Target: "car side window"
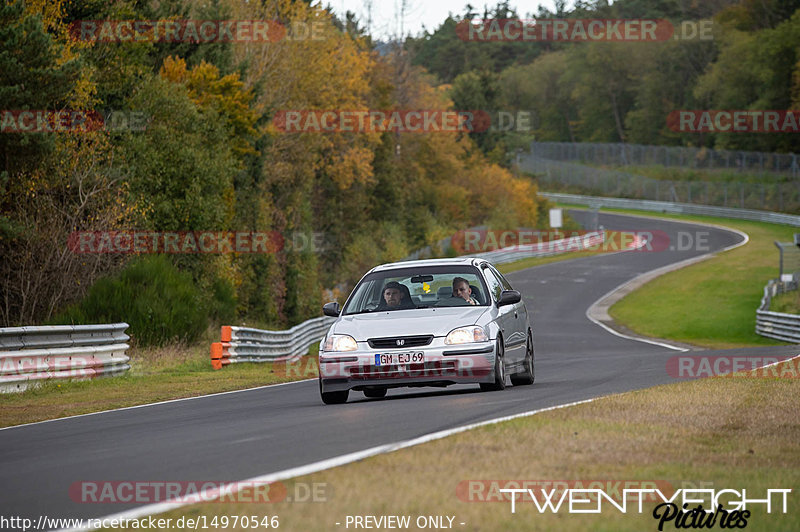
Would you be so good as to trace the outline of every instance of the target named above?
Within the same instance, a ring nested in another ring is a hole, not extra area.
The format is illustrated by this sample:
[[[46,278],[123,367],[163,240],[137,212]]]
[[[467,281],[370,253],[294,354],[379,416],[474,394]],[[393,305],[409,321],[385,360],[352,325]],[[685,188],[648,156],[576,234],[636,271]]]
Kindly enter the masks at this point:
[[[492,271],[489,267],[483,268],[483,272],[489,287],[489,291],[492,293],[494,301],[498,301],[503,290],[503,286],[501,282],[498,278]]]
[[[504,291],[505,290],[512,290],[513,288],[503,275],[493,267],[489,265],[489,268],[495,276],[499,279],[503,286]]]

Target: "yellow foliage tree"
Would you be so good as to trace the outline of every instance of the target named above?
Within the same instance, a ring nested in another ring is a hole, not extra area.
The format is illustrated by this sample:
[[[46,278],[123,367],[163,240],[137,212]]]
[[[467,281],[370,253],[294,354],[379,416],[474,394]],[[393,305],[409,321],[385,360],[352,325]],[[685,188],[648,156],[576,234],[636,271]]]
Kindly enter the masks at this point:
[[[191,99],[201,108],[213,108],[228,122],[231,132],[234,152],[240,155],[257,153],[253,144],[258,133],[256,126],[258,116],[256,110],[251,107],[253,96],[252,90],[246,89],[237,72],[220,78],[218,67],[203,61],[193,69],[188,69],[184,58],[167,57],[160,71],[160,76],[168,81],[184,85],[188,90]]]

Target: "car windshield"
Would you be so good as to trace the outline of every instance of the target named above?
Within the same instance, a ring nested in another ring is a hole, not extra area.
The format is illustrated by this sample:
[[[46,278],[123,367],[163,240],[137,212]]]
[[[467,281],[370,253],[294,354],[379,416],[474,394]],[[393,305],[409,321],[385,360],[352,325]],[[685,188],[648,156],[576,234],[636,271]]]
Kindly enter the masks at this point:
[[[344,315],[381,311],[398,311],[434,307],[486,306],[488,292],[476,267],[461,265],[436,266],[396,269],[374,272],[368,275],[356,286],[343,311]]]

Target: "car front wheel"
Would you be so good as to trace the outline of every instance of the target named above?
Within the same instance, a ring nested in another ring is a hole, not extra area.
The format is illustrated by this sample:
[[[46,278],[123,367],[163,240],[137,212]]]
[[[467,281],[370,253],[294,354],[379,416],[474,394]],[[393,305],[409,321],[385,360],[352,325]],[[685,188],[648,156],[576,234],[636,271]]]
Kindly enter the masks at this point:
[[[535,379],[534,358],[534,353],[531,333],[529,329],[526,347],[526,352],[524,364],[524,370],[520,373],[511,375],[511,381],[513,385],[528,385],[533,384]]]
[[[498,336],[497,340],[494,373],[495,377],[494,383],[481,383],[480,386],[483,391],[499,391],[505,389],[505,375],[504,348],[502,338]]]
[[[328,405],[335,404],[341,404],[346,402],[348,398],[349,394],[349,390],[345,390],[332,392],[322,392],[322,384],[320,379],[320,392],[321,398],[324,404]]]

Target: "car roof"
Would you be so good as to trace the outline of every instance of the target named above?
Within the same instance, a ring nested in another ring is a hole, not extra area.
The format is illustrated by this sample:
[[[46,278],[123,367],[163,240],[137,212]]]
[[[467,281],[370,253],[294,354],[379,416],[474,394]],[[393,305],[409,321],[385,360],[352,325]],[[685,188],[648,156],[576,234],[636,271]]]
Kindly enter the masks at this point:
[[[465,265],[480,266],[480,264],[488,262],[484,259],[473,257],[458,257],[454,258],[447,258],[431,259],[404,261],[384,264],[372,268],[370,272],[382,271],[403,268],[421,266],[435,266],[458,265]]]

